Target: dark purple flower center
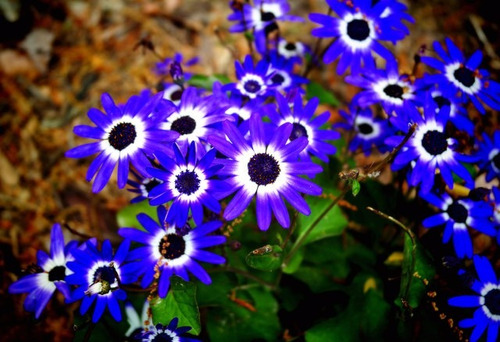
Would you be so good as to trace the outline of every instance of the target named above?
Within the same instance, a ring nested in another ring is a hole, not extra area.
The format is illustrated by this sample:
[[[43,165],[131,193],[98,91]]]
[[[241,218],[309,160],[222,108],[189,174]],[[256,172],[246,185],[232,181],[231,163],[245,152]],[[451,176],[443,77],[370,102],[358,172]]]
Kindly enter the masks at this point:
[[[65,275],[66,268],[63,266],[56,266],[49,271],[48,276],[49,281],[53,282],[57,281],[61,281],[65,280]]]
[[[432,155],[439,155],[446,151],[448,147],[447,139],[444,133],[433,130],[434,131],[429,131],[424,134],[422,141],[422,145],[427,152]]]
[[[266,153],[258,153],[253,156],[250,160],[247,166],[249,175],[251,180],[259,185],[265,185],[274,183],[281,171],[278,162],[274,158],[274,157]]]
[[[467,68],[463,66],[454,71],[454,76],[456,80],[457,80],[464,85],[464,86],[469,87],[473,85],[475,81],[475,77],[474,72]]]
[[[284,48],[289,51],[295,51],[297,49],[296,44],[289,42],[285,45],[285,47]]]
[[[183,194],[189,195],[197,191],[199,188],[200,181],[197,175],[194,171],[183,171],[177,175],[175,182],[175,186],[178,191]]]
[[[179,89],[175,91],[170,95],[170,100],[173,101],[177,101],[181,99],[183,92],[183,90],[181,89]]]
[[[350,38],[354,40],[360,41],[364,41],[369,35],[370,33],[370,29],[367,21],[362,19],[354,19],[347,24],[347,33]]]
[[[192,118],[189,116],[182,116],[174,121],[171,126],[171,129],[177,132],[182,135],[189,134],[193,132],[196,127],[196,121]]]
[[[104,281],[109,284],[113,284],[115,282],[116,278],[116,272],[114,268],[109,266],[101,266],[94,272],[94,276],[93,279],[94,283],[100,282]]]
[[[256,93],[260,91],[261,89],[261,85],[255,80],[249,80],[245,82],[244,87],[245,90],[250,93]]]
[[[308,137],[305,127],[298,123],[293,123],[293,126],[292,131],[289,138],[292,141],[300,137],[305,136],[303,137]]]
[[[271,79],[272,83],[277,85],[281,85],[285,80],[285,78],[279,73],[275,73]]]
[[[465,223],[468,216],[468,212],[466,208],[461,204],[455,201],[448,207],[446,211],[452,220],[458,223]]]
[[[492,158],[492,162],[496,168],[500,170],[500,153],[498,153]]]
[[[271,12],[261,12],[261,20],[265,22],[268,22],[273,20],[277,17]]]
[[[152,342],[173,342],[173,338],[165,333],[166,332],[162,332],[162,333],[155,335],[153,339],[152,338]]]
[[[496,315],[500,315],[500,289],[491,289],[484,297],[485,302],[484,304],[492,314]]]
[[[368,135],[372,133],[374,131],[373,126],[367,123],[362,123],[358,125],[357,124],[357,128],[360,133],[364,135]]]
[[[159,250],[162,256],[167,259],[171,260],[176,259],[180,257],[184,254],[185,250],[185,242],[183,236],[176,234],[168,234],[163,237],[159,244]]]
[[[396,84],[390,84],[385,87],[383,91],[385,92],[385,94],[391,97],[396,98],[402,99],[404,92],[403,88],[400,85]]]
[[[442,108],[444,106],[451,106],[451,102],[446,98],[443,96],[440,95],[433,98],[433,99],[438,107],[438,108]]]
[[[115,148],[116,150],[120,151],[124,149],[130,145],[134,143],[136,136],[137,136],[135,126],[130,123],[119,123],[113,127],[110,133],[109,132],[108,140],[111,146]]]

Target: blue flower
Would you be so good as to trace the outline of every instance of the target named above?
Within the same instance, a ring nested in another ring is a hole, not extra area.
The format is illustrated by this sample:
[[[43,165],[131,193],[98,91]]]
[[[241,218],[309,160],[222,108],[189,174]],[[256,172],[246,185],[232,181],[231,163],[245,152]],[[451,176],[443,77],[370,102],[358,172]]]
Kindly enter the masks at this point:
[[[303,105],[302,96],[296,93],[289,103],[286,98],[280,94],[276,92],[276,100],[278,105],[279,113],[273,105],[266,113],[276,126],[280,126],[286,123],[291,123],[293,127],[289,139],[292,141],[303,136],[308,139],[308,145],[299,153],[299,158],[304,161],[311,161],[310,154],[327,163],[328,161],[328,155],[332,155],[336,152],[336,148],[331,144],[326,142],[326,140],[335,140],[340,138],[340,134],[330,129],[319,129],[330,119],[330,114],[328,111],[316,116],[313,116],[319,104],[318,98],[313,98]]]
[[[490,236],[496,236],[496,231],[493,226],[491,221],[489,220],[493,213],[492,208],[489,204],[483,201],[473,201],[467,198],[454,199],[446,193],[444,193],[438,196],[431,192],[427,194],[421,194],[422,198],[441,210],[441,212],[427,218],[422,223],[424,227],[429,228],[445,225],[443,237],[443,243],[448,243],[453,235],[453,243],[455,251],[458,257],[472,257],[473,252],[473,248],[468,228],[472,228]]]
[[[218,221],[207,222],[192,229],[184,227],[178,228],[172,225],[166,225],[166,209],[158,206],[158,219],[160,224],[147,215],[142,213],[136,217],[146,231],[130,228],[121,228],[118,233],[124,237],[145,245],[131,251],[129,256],[130,266],[136,278],[142,275],[141,286],[145,288],[152,283],[155,278],[159,276],[158,293],[161,298],[165,297],[170,287],[170,277],[175,274],[188,281],[188,271],[194,274],[203,284],[211,284],[211,279],[207,272],[199,265],[198,261],[214,264],[221,264],[225,262],[224,258],[214,253],[202,249],[215,246],[225,243],[225,236],[219,235],[208,235],[221,227],[222,223]]]
[[[150,205],[159,205],[172,201],[166,219],[168,223],[174,224],[178,227],[183,227],[187,221],[190,210],[194,220],[197,225],[201,224],[203,220],[203,206],[216,213],[220,213],[221,207],[217,199],[216,194],[226,190],[227,187],[225,182],[213,178],[222,166],[213,164],[216,152],[213,148],[205,154],[200,161],[196,159],[194,144],[192,144],[184,156],[175,144],[174,147],[175,159],[170,158],[164,154],[158,152],[157,157],[162,169],[147,168],[151,175],[162,182],[150,192]]]
[[[185,342],[194,342],[199,340],[187,337],[182,335],[188,332],[192,328],[188,326],[178,327],[178,318],[176,317],[171,320],[167,327],[162,325],[163,324],[152,325],[144,329],[141,333],[133,337],[143,342],[160,341]]]
[[[146,299],[143,304],[140,316],[139,314],[135,309],[131,302],[125,302],[125,311],[127,319],[129,326],[128,330],[125,332],[125,336],[129,337],[133,337],[142,332],[147,326],[144,322],[149,322],[150,318],[150,308],[149,301],[150,300]]]
[[[476,152],[470,157],[469,161],[477,163],[479,168],[482,172],[486,172],[486,181],[489,182],[495,178],[500,179],[500,131],[498,130],[493,133],[493,140],[484,132],[482,136],[484,141],[478,143],[478,148]]]
[[[419,95],[421,99],[421,102],[425,102],[425,99],[430,92],[432,98],[437,106],[437,112],[444,106],[449,106],[449,120],[457,129],[462,130],[466,132],[470,135],[473,135],[475,126],[468,116],[468,113],[462,102],[456,97],[450,97],[448,93],[440,89],[434,84],[430,87],[426,87],[419,89]],[[428,82],[425,76],[424,78],[424,82]]]
[[[71,302],[83,299],[80,306],[80,314],[85,314],[89,309],[91,305],[95,302],[95,306],[92,318],[92,322],[97,322],[101,317],[107,307],[115,320],[119,322],[122,318],[122,314],[118,301],[125,300],[127,296],[125,291],[119,287],[123,284],[130,283],[132,279],[127,266],[123,264],[129,251],[130,241],[126,240],[121,243],[114,256],[112,247],[109,240],[104,240],[100,252],[92,241],[87,241],[85,250],[73,249],[72,253],[74,257],[74,261],[68,263],[68,267],[74,273],[66,277],[68,284],[77,285],[76,290],[71,294]]]
[[[270,67],[268,73],[272,75],[270,79],[270,83],[278,90],[287,92],[293,88],[297,88],[304,84],[309,83],[309,80],[301,76],[294,73],[294,61],[281,56],[277,52],[273,52],[266,58],[270,63]]]
[[[183,63],[183,59],[184,59],[183,55],[179,53],[175,53],[173,58],[169,57],[164,59],[160,62],[156,62],[154,70],[156,74],[161,75],[168,75],[170,71],[171,66],[175,63],[179,65],[183,64],[187,67],[197,64],[200,58],[195,57]],[[192,77],[192,73],[183,73],[184,80],[188,80]]]
[[[241,7],[233,7],[234,12],[228,16],[228,21],[238,21],[234,25],[229,28],[230,32],[243,32],[249,30],[253,30],[257,51],[262,54],[266,54],[268,50],[268,34],[277,29],[277,20],[288,21],[305,21],[300,17],[287,14],[290,10],[290,6],[286,0],[254,0],[254,5],[245,4]]]
[[[500,284],[493,268],[487,258],[482,256],[474,255],[473,259],[478,279],[475,280],[471,288],[476,294],[453,297],[448,300],[448,304],[452,306],[467,308],[477,308],[474,313],[472,318],[467,318],[459,321],[459,327],[464,328],[474,328],[469,340],[472,342],[478,341],[481,336],[487,329],[487,342],[494,342],[498,341],[498,332],[500,324]]]
[[[271,95],[274,91],[274,86],[271,80],[274,73],[269,73],[270,63],[264,59],[259,61],[255,67],[251,55],[246,55],[243,65],[238,61],[235,61],[235,69],[238,82],[226,84],[222,88],[223,91],[230,91],[252,99],[259,97],[265,97]]]
[[[173,112],[166,117],[166,122],[160,126],[164,129],[171,130],[180,134],[177,139],[176,143],[183,154],[185,155],[190,144],[194,143],[196,147],[196,156],[200,160],[207,150],[206,140],[208,136],[215,135],[221,135],[220,131],[217,127],[217,124],[229,118],[224,113],[225,107],[220,105],[216,97],[211,95],[207,96],[202,96],[198,89],[193,87],[189,87],[184,90],[179,105],[174,107]],[[173,156],[171,150],[165,151],[167,155]]]
[[[376,148],[382,153],[388,152],[389,148],[385,145],[384,140],[395,133],[394,127],[390,124],[389,120],[381,118],[375,117],[370,107],[363,109],[357,106],[351,104],[350,109],[350,113],[339,109],[339,113],[347,122],[340,122],[333,125],[333,127],[343,129],[347,132],[353,132],[354,135],[349,143],[349,150],[353,152],[357,151],[359,148],[367,157],[371,152],[374,146]]]
[[[55,291],[59,290],[66,298],[70,298],[70,288],[66,281],[66,276],[72,272],[67,269],[67,263],[72,260],[71,250],[76,248],[77,242],[73,241],[69,242],[65,248],[64,241],[64,237],[60,225],[56,223],[53,225],[51,233],[50,256],[40,250],[37,253],[37,265],[40,269],[40,272],[27,275],[10,285],[9,289],[9,293],[15,294],[28,293],[24,303],[25,311],[34,312],[37,319],[38,319]]]
[[[231,187],[230,193],[237,192],[224,210],[224,219],[229,220],[235,219],[245,210],[254,196],[256,196],[257,223],[261,230],[267,230],[271,222],[271,209],[279,224],[285,227],[289,227],[290,221],[284,198],[303,215],[310,215],[310,208],[300,193],[312,195],[320,195],[322,191],[318,185],[298,176],[302,175],[313,175],[322,171],[321,167],[311,162],[297,162],[298,155],[308,144],[307,138],[303,136],[287,143],[293,128],[292,123],[285,123],[275,130],[266,134],[263,123],[258,115],[250,117],[250,132],[251,142],[247,142],[236,126],[226,121],[222,126],[229,141],[220,137],[210,137],[209,142],[220,152],[229,158],[218,160],[224,167],[219,174],[228,177],[226,180]],[[269,142],[267,138],[268,134],[271,138]]]
[[[164,182],[160,180],[153,177],[144,177],[139,174],[132,169],[132,174],[135,176],[136,180],[128,179],[127,184],[132,187],[127,189],[129,191],[137,194],[137,196],[132,199],[130,203],[137,203],[149,198],[150,198],[151,189]]]
[[[352,74],[361,73],[362,67],[371,69],[375,67],[375,60],[372,51],[379,55],[387,61],[395,61],[395,57],[380,41],[388,41],[394,43],[404,38],[409,32],[401,22],[403,20],[414,21],[411,17],[404,12],[405,6],[395,1],[378,1],[374,5],[372,1],[360,0],[344,1],[326,0],[330,7],[338,17],[315,13],[309,15],[310,20],[323,26],[312,30],[312,35],[321,38],[335,38],[334,42],[329,46],[324,55],[323,61],[328,64],[340,57],[336,73],[343,74],[350,65]]]
[[[293,63],[301,64],[303,59],[307,54],[311,55],[312,53],[311,49],[305,44],[298,41],[294,42],[285,40],[287,39],[280,38],[277,45],[276,50],[279,55],[289,60]]]
[[[370,105],[379,104],[389,116],[396,116],[403,120],[410,119],[412,120],[421,116],[417,108],[421,105],[420,97],[416,95],[422,86],[418,80],[414,84],[410,79],[409,75],[405,74],[399,74],[397,63],[390,63],[383,69],[378,69],[364,70],[363,75],[349,75],[345,77],[345,81],[364,89],[355,95],[352,100],[352,104],[365,108]]]
[[[440,73],[427,76],[428,79],[439,85],[441,89],[450,89],[449,95],[453,97],[458,96],[461,101],[466,102],[469,98],[480,113],[485,113],[485,109],[483,103],[496,110],[500,110],[500,83],[491,79],[488,70],[478,68],[482,60],[482,53],[478,50],[467,60],[455,44],[448,38],[446,38],[447,53],[438,42],[434,42],[433,47],[437,53],[441,60],[433,57],[425,56],[421,57],[422,62],[439,71]]]
[[[460,162],[465,160],[467,157],[456,151],[458,143],[453,139],[447,136],[445,132],[445,127],[448,120],[449,107],[443,107],[436,113],[437,106],[429,97],[424,108],[424,117],[419,116],[415,116],[414,121],[417,125],[415,132],[402,148],[396,156],[391,166],[392,170],[397,171],[414,162],[413,168],[410,172],[408,179],[411,186],[415,186],[420,185],[422,193],[426,193],[430,191],[434,184],[434,175],[438,169],[444,181],[449,188],[453,188],[454,182],[452,172],[456,174],[465,181],[467,187],[472,188],[474,183],[472,177],[468,171]],[[394,136],[386,139],[385,143],[392,147],[398,146],[403,140],[404,136]],[[401,132],[407,132],[410,121],[404,120],[394,120],[393,122]]]
[[[146,168],[150,163],[148,157],[152,157],[156,151],[169,148],[168,143],[172,142],[180,135],[176,132],[168,131],[159,127],[167,113],[152,115],[161,98],[161,94],[157,94],[147,103],[141,102],[137,96],[132,96],[122,109],[115,105],[112,99],[108,94],[104,93],[101,98],[103,107],[107,115],[97,109],[93,108],[88,111],[88,117],[97,127],[85,125],[74,126],[74,133],[85,138],[95,139],[99,141],[78,146],[66,152],[66,156],[72,158],[82,158],[99,153],[90,165],[86,177],[88,182],[95,176],[92,191],[99,192],[104,188],[111,176],[116,164],[118,164],[118,187],[123,188],[127,182],[129,171],[129,164],[133,165],[141,174],[146,175]]]

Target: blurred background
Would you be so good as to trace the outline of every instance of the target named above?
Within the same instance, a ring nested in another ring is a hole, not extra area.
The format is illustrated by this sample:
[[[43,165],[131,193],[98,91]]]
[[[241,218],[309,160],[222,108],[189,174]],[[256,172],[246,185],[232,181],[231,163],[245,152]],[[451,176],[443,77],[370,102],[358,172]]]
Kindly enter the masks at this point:
[[[162,79],[152,71],[155,63],[178,52],[183,53],[185,60],[198,56],[201,61],[190,70],[202,75],[225,74],[234,79],[234,58],[240,59],[249,51],[243,34],[230,35],[228,29],[231,25],[226,19],[231,12],[226,0],[178,0],[148,1],[106,0],[74,1],[38,0],[0,0],[0,336],[2,341],[24,341],[36,336],[36,341],[65,341],[73,338],[71,314],[78,304],[68,307],[59,294],[51,301],[38,322],[21,308],[25,296],[8,294],[7,289],[36,259],[37,249],[49,250],[50,230],[53,223],[64,222],[80,233],[118,242],[116,214],[133,196],[125,190],[118,190],[114,180],[99,194],[91,193],[91,184],[85,181],[85,174],[91,159],[73,160],[64,157],[64,151],[85,141],[72,134],[74,125],[90,123],[85,113],[92,107],[100,108],[100,95],[107,91],[119,104],[145,89],[155,90]],[[493,8],[494,1],[472,1],[454,0],[432,1],[405,1],[417,23],[409,25],[411,33],[395,50],[403,69],[410,71],[413,66],[413,56],[423,44],[429,48],[433,41],[450,37],[469,55],[477,49],[484,51],[483,67],[497,75],[500,68],[500,13]],[[322,66],[311,73],[311,77],[327,86],[344,105],[355,91],[348,87],[330,66]],[[310,36],[311,22],[302,24],[286,23],[280,26],[285,37],[313,45],[315,40]],[[321,0],[292,0],[292,13],[306,18],[309,12],[327,13],[326,3]],[[66,241],[79,238],[65,230]],[[334,120],[337,108],[330,108]]]

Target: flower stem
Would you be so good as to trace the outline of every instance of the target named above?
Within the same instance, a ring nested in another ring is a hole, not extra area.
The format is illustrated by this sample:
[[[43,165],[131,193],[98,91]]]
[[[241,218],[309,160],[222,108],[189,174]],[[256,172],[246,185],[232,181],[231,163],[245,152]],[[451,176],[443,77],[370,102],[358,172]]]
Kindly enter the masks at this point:
[[[282,269],[287,266],[291,259],[302,245],[308,236],[317,225],[334,206],[345,196],[350,189],[350,187],[345,187],[339,196],[336,197],[323,211],[316,219],[304,234],[300,236],[298,240],[294,244],[290,252],[285,259],[282,265]]]

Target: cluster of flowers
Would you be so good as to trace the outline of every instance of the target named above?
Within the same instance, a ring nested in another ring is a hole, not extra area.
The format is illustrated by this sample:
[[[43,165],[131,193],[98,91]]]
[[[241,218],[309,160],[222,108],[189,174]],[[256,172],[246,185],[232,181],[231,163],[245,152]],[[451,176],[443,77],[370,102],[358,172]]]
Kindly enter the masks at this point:
[[[255,0],[252,4],[231,0],[231,32],[251,32],[259,58],[248,54],[242,63],[235,61],[236,82],[225,84],[215,82],[210,92],[189,85],[190,74],[184,73],[180,54],[157,64],[157,72],[171,75],[173,82],[164,84],[164,90],[155,94],[146,91],[122,104],[115,104],[110,95],[102,94],[102,110],[90,109],[87,116],[96,126],[81,125],[73,128],[76,135],[98,141],[75,147],[66,153],[67,157],[82,158],[98,154],[89,167],[86,179],[93,182],[92,190],[97,193],[107,185],[116,165],[118,188],[124,188],[128,184],[137,195],[133,202],[148,200],[151,206],[158,206],[158,221],[143,213],[137,217],[144,230],[121,228],[118,232],[124,239],[114,255],[109,241],[104,241],[100,249],[95,239],[80,245],[72,241],[65,246],[59,224],[52,231],[51,256],[39,251],[38,262],[42,272],[24,277],[10,287],[12,293],[30,292],[24,307],[39,316],[54,291],[59,289],[69,301],[81,300],[80,312],[84,315],[95,302],[92,319],[96,323],[107,307],[116,320],[122,319],[118,302],[127,299],[122,286],[139,281],[143,289],[155,285],[160,298],[168,294],[172,274],[188,280],[188,271],[205,284],[210,284],[211,278],[198,262],[225,263],[224,257],[203,249],[225,244],[225,236],[214,234],[223,224],[214,218],[220,214],[227,221],[237,218],[255,197],[257,224],[263,231],[269,228],[273,216],[284,229],[291,225],[285,201],[302,214],[309,215],[310,211],[303,195],[321,195],[322,189],[312,181],[336,150],[331,141],[340,138],[339,130],[355,132],[348,149],[369,154],[375,149],[384,153],[401,144],[411,124],[416,123],[417,129],[397,154],[391,166],[392,170],[405,172],[408,185],[418,188],[418,195],[442,211],[422,222],[425,227],[445,226],[443,242],[453,241],[457,257],[473,258],[479,278],[471,288],[480,295],[451,298],[450,305],[479,308],[473,318],[460,321],[461,327],[475,327],[471,340],[476,341],[488,326],[488,341],[496,340],[500,318],[500,283],[487,259],[474,255],[468,228],[500,238],[499,190],[496,186],[483,197],[458,197],[449,191],[458,182],[474,192],[474,179],[463,163],[475,163],[488,182],[500,178],[500,131],[491,136],[476,131],[466,109],[471,102],[480,113],[500,109],[500,87],[480,65],[483,56],[478,50],[468,59],[450,39],[446,39],[446,51],[438,41],[432,46],[438,57],[419,56],[419,61],[433,70],[420,76],[399,73],[398,61],[384,43],[395,44],[410,33],[404,22],[414,22],[405,5],[393,0],[370,1],[364,0],[326,0],[334,15],[310,14],[308,19],[320,25],[311,32],[314,37],[334,39],[322,56],[324,64],[336,62],[339,76],[350,70],[344,81],[362,89],[341,114],[345,120],[331,127],[329,111],[316,116],[319,99],[304,99],[304,85],[310,81],[295,72],[306,62],[315,63],[317,57],[302,43],[288,41],[281,37],[278,22],[284,20],[300,22],[302,18],[288,14],[290,7],[286,0]],[[174,321],[169,325],[150,328],[145,339],[151,338],[152,331],[178,336],[188,331]],[[474,142],[472,147],[462,146],[455,137],[458,132],[466,133]],[[140,247],[129,250],[131,242],[139,243]],[[232,195],[226,206],[220,204]],[[196,61],[190,60],[184,69]]]

